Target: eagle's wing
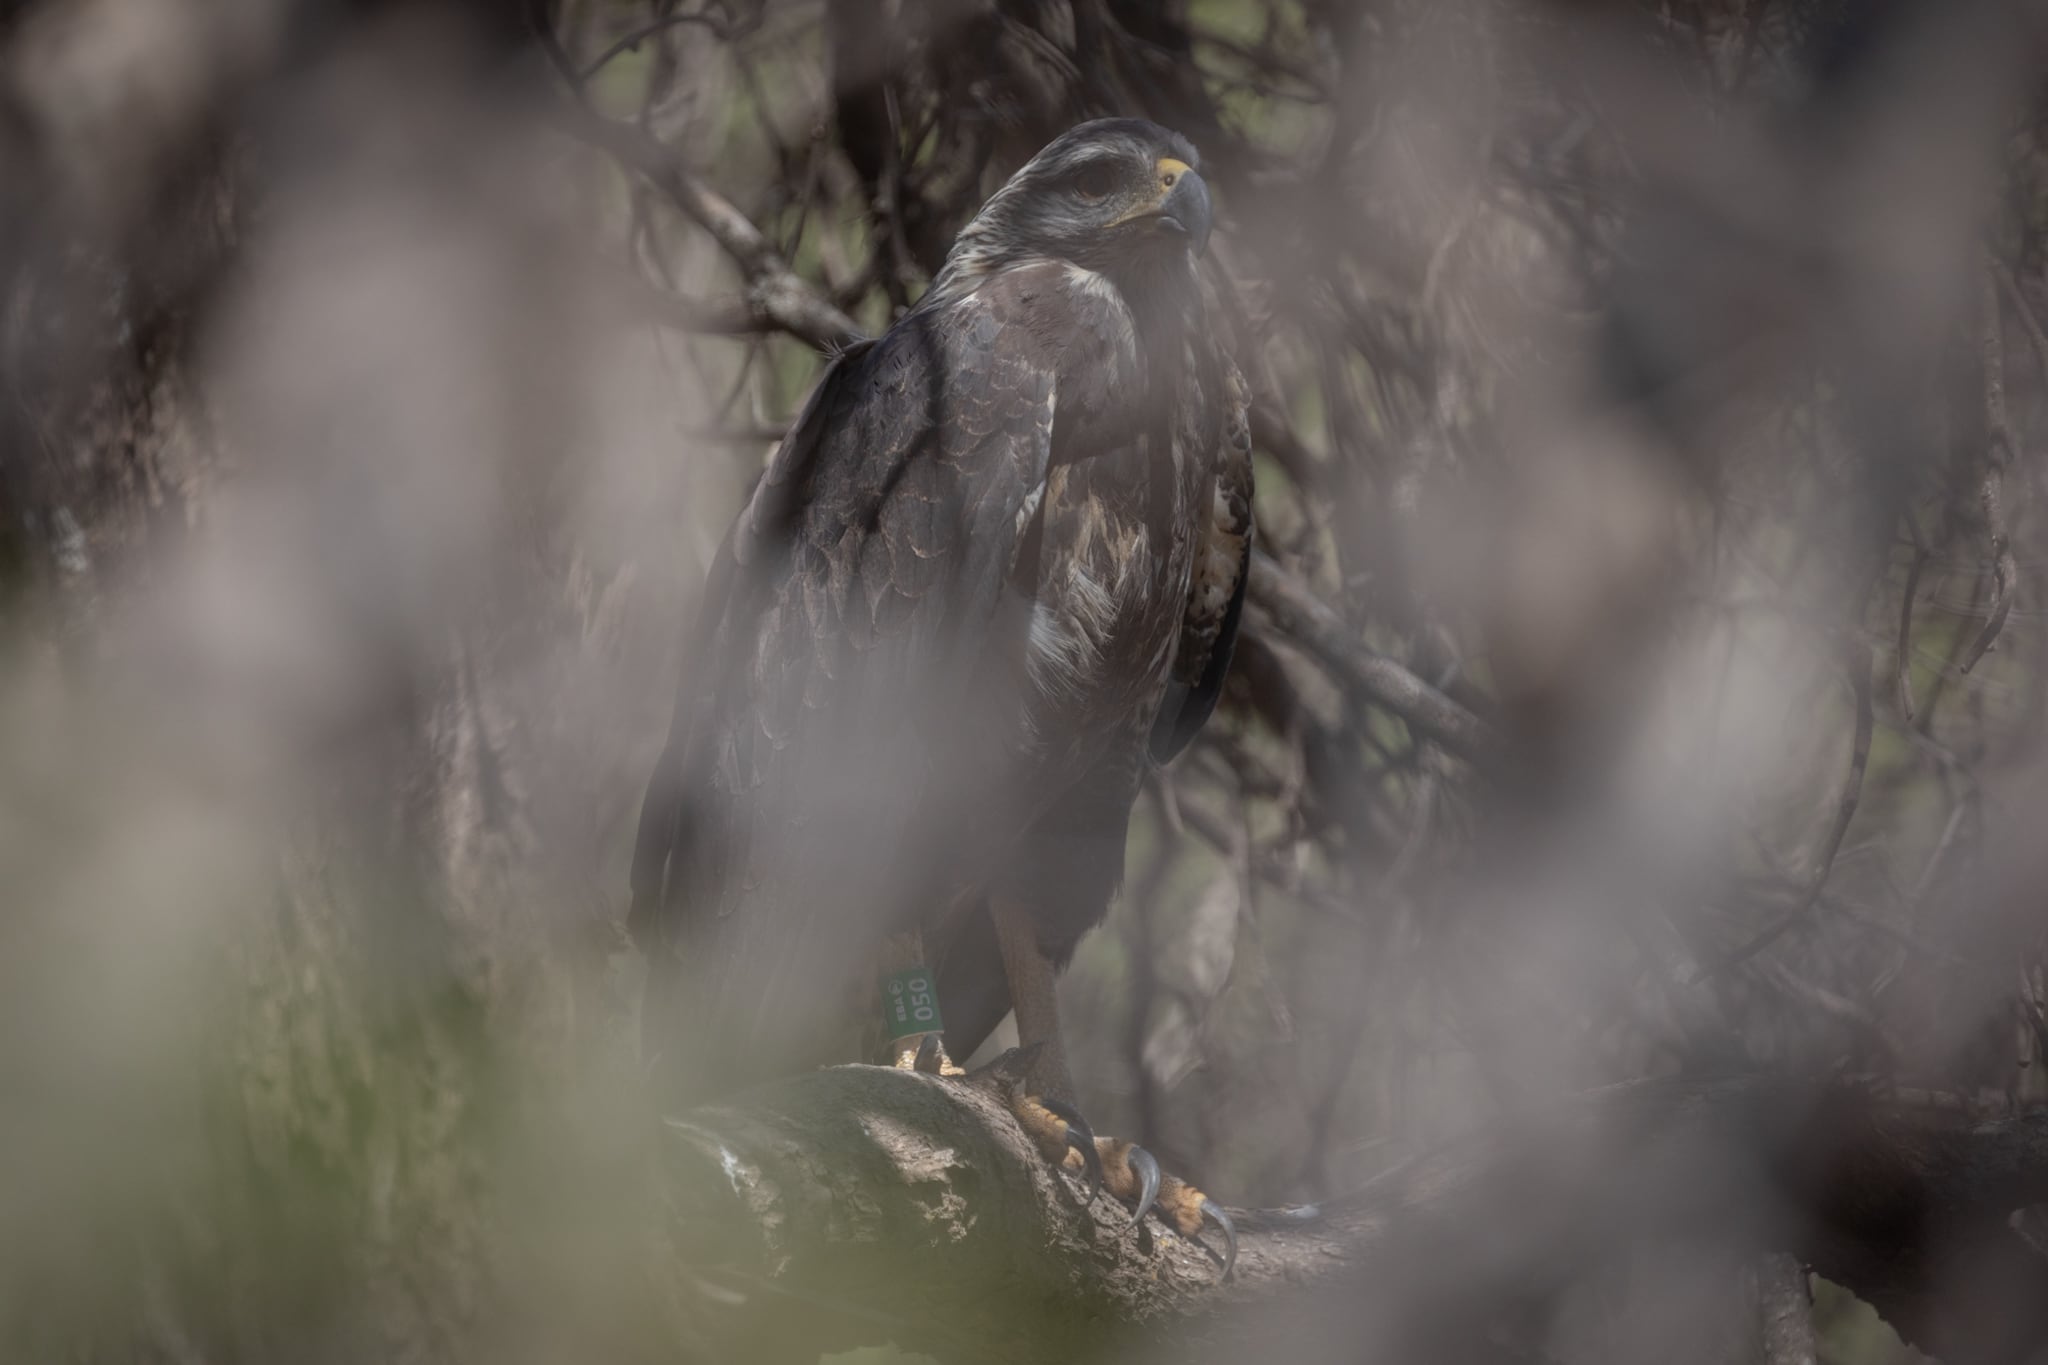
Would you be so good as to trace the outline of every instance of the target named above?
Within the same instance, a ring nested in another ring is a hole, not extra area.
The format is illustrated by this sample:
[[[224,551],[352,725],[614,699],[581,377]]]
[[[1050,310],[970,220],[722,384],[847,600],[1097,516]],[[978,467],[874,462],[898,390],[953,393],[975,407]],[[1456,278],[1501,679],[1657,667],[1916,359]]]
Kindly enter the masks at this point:
[[[758,479],[745,507],[723,537],[707,574],[702,599],[683,651],[685,674],[678,687],[666,745],[651,774],[641,807],[631,870],[631,904],[628,925],[635,938],[650,946],[659,937],[657,923],[666,905],[670,863],[694,829],[692,778],[709,737],[706,732],[720,697],[744,682],[748,658],[735,652],[734,625],[758,613],[761,598],[771,586],[765,574],[776,541],[789,535],[793,514],[800,508],[801,480],[812,465],[824,438],[824,413],[841,399],[849,372],[877,343],[865,338],[841,350],[829,364]]]
[[[1151,753],[1157,762],[1169,762],[1194,738],[1217,704],[1234,647],[1248,579],[1253,536],[1253,470],[1247,387],[1235,365],[1226,360],[1224,377],[1223,447],[1218,456],[1212,501],[1199,522],[1187,607],[1172,672],[1151,736]]]
[[[989,770],[1018,746],[1004,727],[1021,721],[1028,601],[1010,585],[1035,583],[1035,518],[1061,431],[1088,430],[1133,383],[1130,319],[1115,294],[1087,288],[1060,265],[1030,265],[998,273],[973,293],[919,313],[831,366],[732,529],[715,569],[695,666],[703,682],[678,709],[672,741],[644,805],[634,872],[635,920],[658,957],[687,924],[690,953],[711,971],[693,987],[696,1030],[717,1030],[720,1050],[757,1056],[774,1048],[772,1015],[818,1004],[819,973],[844,968],[883,926],[873,920],[912,908],[941,887],[892,883],[893,878],[942,876],[949,845],[1003,775]]]

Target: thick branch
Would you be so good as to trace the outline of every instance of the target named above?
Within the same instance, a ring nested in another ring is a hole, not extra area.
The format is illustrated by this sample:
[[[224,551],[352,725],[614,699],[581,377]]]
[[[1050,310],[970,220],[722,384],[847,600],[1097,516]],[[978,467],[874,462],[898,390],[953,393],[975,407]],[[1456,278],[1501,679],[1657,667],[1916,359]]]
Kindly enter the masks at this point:
[[[1084,1209],[1078,1190],[1048,1168],[991,1089],[887,1068],[842,1066],[751,1093],[737,1104],[700,1109],[668,1124],[667,1163],[675,1215],[668,1220],[684,1276],[713,1279],[738,1298],[716,1330],[730,1336],[734,1358],[800,1357],[885,1340],[952,1358],[997,1361],[1075,1359],[1109,1347],[1136,1326],[1196,1314],[1214,1290],[1217,1269],[1193,1248],[1127,1229],[1107,1199]],[[1263,1234],[1249,1233],[1239,1272],[1248,1283],[1265,1283],[1272,1273]]]
[[[1359,633],[1296,578],[1264,554],[1256,554],[1247,594],[1281,631],[1332,670],[1340,682],[1369,703],[1384,708],[1460,757],[1479,758],[1494,746],[1486,723],[1394,660],[1371,649],[1359,637]]]
[[[1774,1251],[1761,1258],[1756,1268],[1761,1354],[1763,1365],[1817,1365],[1818,1347],[1813,1325],[1805,1270],[1795,1257]]]
[[[1344,1358],[1430,1356],[1483,1330],[1490,1315],[1560,1289],[1577,1271],[1632,1237],[1682,1238],[1793,1254],[1869,1299],[1908,1337],[1959,1365],[2017,1358],[2048,1343],[2048,1303],[2018,1290],[2042,1262],[2014,1250],[2005,1215],[2048,1196],[2048,1110],[1976,1124],[1966,1115],[1853,1091],[1751,1077],[1709,1082],[1645,1082],[1574,1098],[1403,1165],[1308,1222],[1247,1216],[1236,1278],[1219,1285],[1213,1264],[1184,1243],[1153,1231],[1135,1232],[1106,1197],[1088,1208],[1037,1156],[993,1093],[976,1085],[877,1068],[845,1066],[794,1079],[668,1124],[666,1234],[680,1282],[714,1286],[716,1332],[738,1352],[799,1355],[885,1339],[952,1359],[1012,1361],[1114,1357],[1143,1332],[1219,1360],[1280,1346],[1295,1361]]]

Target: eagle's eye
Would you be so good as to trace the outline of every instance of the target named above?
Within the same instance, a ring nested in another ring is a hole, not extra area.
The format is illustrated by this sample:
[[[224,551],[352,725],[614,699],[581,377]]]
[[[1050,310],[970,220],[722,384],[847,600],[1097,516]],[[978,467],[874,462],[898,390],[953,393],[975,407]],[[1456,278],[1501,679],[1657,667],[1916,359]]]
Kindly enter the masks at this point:
[[[1072,190],[1083,200],[1093,202],[1102,200],[1114,189],[1116,180],[1114,170],[1107,164],[1099,161],[1088,164],[1076,172],[1071,181]]]

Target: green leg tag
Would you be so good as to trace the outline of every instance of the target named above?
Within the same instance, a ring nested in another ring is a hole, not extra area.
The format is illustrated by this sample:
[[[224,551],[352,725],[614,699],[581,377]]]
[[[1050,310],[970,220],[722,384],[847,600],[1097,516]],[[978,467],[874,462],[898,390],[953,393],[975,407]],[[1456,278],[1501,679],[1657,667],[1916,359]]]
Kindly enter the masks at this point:
[[[884,1027],[890,1041],[920,1034],[943,1031],[933,975],[922,965],[885,975],[882,985]]]

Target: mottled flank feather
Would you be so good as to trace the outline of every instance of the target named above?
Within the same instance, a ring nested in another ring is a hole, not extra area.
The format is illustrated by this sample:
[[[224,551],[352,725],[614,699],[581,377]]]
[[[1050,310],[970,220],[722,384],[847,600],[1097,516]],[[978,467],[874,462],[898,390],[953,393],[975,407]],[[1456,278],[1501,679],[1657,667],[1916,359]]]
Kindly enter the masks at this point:
[[[1198,544],[1171,676],[1153,728],[1151,750],[1154,759],[1164,763],[1179,753],[1206,721],[1220,698],[1243,605],[1253,536],[1253,467],[1248,390],[1240,370],[1226,360],[1222,379],[1223,407],[1222,439],[1214,462],[1207,507],[1196,532]]]
[[[1210,501],[1207,521],[1201,530],[1181,649],[1174,668],[1175,678],[1194,686],[1209,668],[1231,606],[1243,582],[1252,540],[1251,508],[1253,469],[1245,384],[1234,366],[1226,377],[1227,413],[1225,441]]]

